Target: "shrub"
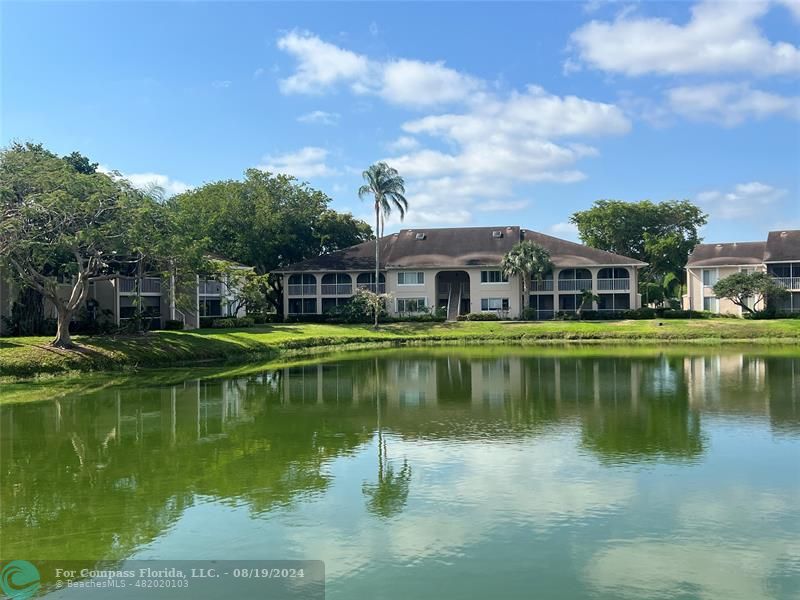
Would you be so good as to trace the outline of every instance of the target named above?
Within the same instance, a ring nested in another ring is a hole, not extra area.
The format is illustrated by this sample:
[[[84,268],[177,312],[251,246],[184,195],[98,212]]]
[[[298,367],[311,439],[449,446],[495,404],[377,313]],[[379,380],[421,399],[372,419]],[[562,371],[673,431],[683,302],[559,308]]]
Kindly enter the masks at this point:
[[[211,320],[211,328],[242,328],[251,327],[255,324],[253,317],[224,317]]]
[[[666,319],[688,319],[692,318],[701,319],[708,319],[712,317],[712,313],[708,312],[691,310],[664,310],[660,316]]]
[[[644,307],[643,308],[628,310],[622,312],[622,318],[627,319],[652,319],[657,316],[657,312],[654,308]]]
[[[532,308],[528,307],[523,309],[520,315],[520,320],[526,321],[530,321],[537,320],[537,310]]]
[[[165,321],[164,326],[164,330],[170,330],[174,331],[179,330],[184,330],[184,322],[180,320],[174,320],[170,319]]]
[[[482,312],[480,313],[471,313],[464,315],[459,315],[458,318],[459,321],[497,321],[501,320],[499,316],[495,313],[491,312]]]

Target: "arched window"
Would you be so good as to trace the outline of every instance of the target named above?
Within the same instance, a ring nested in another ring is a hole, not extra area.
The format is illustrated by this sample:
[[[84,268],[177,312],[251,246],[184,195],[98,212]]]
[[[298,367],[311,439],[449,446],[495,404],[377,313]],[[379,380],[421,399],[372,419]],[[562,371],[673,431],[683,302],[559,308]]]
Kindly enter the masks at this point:
[[[348,296],[352,294],[352,280],[349,274],[345,273],[331,273],[323,275],[321,285],[321,294],[329,296],[334,295],[339,296],[344,295]]]
[[[629,273],[627,269],[621,268],[604,268],[599,271],[598,275],[598,279],[629,279]]]
[[[330,273],[323,275],[321,284],[322,283],[323,285],[328,284],[352,284],[351,276],[346,273]]]
[[[373,292],[382,293],[385,291],[385,278],[384,273],[379,273],[379,278],[378,280],[380,284],[376,291],[375,280],[375,275],[373,271],[368,273],[362,273],[357,276],[357,288],[362,289],[366,289]]]
[[[312,274],[293,274],[289,276],[287,289],[289,296],[316,296],[316,276]]]
[[[560,291],[579,291],[592,289],[592,279],[591,272],[587,269],[580,268],[578,269],[564,269],[559,272],[559,285],[558,287]]]
[[[289,278],[289,285],[316,285],[316,276],[312,274],[292,274]]]

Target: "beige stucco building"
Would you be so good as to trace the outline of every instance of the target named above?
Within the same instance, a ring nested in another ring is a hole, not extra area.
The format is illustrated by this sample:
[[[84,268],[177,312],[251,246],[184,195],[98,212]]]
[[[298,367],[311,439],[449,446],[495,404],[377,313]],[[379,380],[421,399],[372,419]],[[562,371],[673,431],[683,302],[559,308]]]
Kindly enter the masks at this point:
[[[523,288],[521,278],[503,276],[500,266],[502,258],[518,241],[531,240],[549,251],[554,268],[543,280],[529,282],[529,304],[538,319],[551,319],[558,312],[574,312],[579,308],[582,290],[592,290],[599,298],[590,308],[601,311],[619,311],[641,307],[637,291],[638,271],[645,263],[631,258],[592,248],[515,226],[430,229],[405,229],[380,239],[380,264],[379,281],[375,281],[375,240],[292,265],[284,270],[284,314],[288,316],[323,314],[340,304],[348,302],[358,287],[389,294],[388,311],[394,316],[417,314],[443,308],[451,320],[468,313],[492,312],[504,318],[518,318],[523,306]]]
[[[791,312],[800,311],[800,230],[770,231],[766,241],[701,244],[695,247],[687,262],[687,292],[683,298],[683,308],[690,310],[703,310],[719,314],[742,315],[743,309],[726,298],[717,298],[714,294],[713,287],[719,280],[736,273],[760,271],[770,273],[777,282],[791,293],[777,302],[776,309]],[[750,306],[754,310],[764,310],[763,301],[754,298]]]

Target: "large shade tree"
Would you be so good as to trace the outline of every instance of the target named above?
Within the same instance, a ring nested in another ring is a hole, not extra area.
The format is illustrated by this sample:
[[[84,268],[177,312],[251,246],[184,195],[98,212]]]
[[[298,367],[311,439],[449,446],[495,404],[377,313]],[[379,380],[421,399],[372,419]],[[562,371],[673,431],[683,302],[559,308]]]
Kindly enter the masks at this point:
[[[714,295],[719,298],[726,298],[750,314],[755,314],[757,305],[765,308],[769,301],[776,300],[785,296],[789,293],[784,287],[777,283],[770,274],[763,272],[756,272],[750,273],[738,272],[721,279],[713,286]]]
[[[398,171],[382,161],[372,165],[361,174],[365,183],[358,189],[358,195],[362,200],[367,199],[374,201],[374,207],[376,223],[376,232],[382,232],[382,219],[390,215],[393,210],[397,210],[402,221],[408,208],[408,202],[405,196],[405,186],[403,177],[399,175]],[[376,289],[379,281],[380,261],[380,238],[377,238],[375,246],[375,277]],[[374,326],[378,328],[378,311],[375,311],[375,319]]]
[[[523,303],[523,308],[527,308],[529,304],[529,296],[528,283],[532,278],[541,281],[548,272],[552,271],[553,267],[549,253],[545,248],[529,240],[525,240],[514,245],[512,249],[504,255],[501,261],[501,268],[504,275],[520,277],[522,281]]]
[[[701,240],[699,230],[707,221],[707,216],[697,206],[686,200],[655,203],[648,200],[637,202],[628,202],[616,200],[597,200],[591,208],[573,214],[569,220],[577,226],[579,235],[583,242],[592,247],[634,258],[648,263],[648,267],[642,270],[642,280],[661,281],[667,273],[672,273],[685,280],[684,269],[689,254]]]
[[[73,347],[69,327],[73,315],[85,302],[92,282],[113,277],[115,268],[126,259],[139,260],[129,249],[154,245],[136,239],[138,233],[152,230],[145,222],[159,211],[158,204],[154,200],[132,188],[125,180],[97,172],[93,163],[76,153],[62,158],[35,143],[16,143],[0,152],[0,261],[13,272],[23,285],[32,287],[53,305],[57,315],[57,333],[52,345],[65,348]]]
[[[369,225],[347,213],[338,213],[329,207],[331,198],[288,175],[274,174],[256,169],[248,169],[242,181],[232,180],[213,182],[171,198],[168,203],[180,227],[211,253],[253,267],[258,275],[267,275],[269,290],[265,299],[278,313],[282,312],[282,279],[273,272],[290,264],[366,241],[373,236]]]

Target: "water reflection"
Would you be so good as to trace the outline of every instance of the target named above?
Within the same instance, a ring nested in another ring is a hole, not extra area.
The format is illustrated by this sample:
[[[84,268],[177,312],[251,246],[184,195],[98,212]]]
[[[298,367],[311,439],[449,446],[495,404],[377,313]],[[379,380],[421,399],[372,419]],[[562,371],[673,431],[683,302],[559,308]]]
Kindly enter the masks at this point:
[[[294,549],[300,557],[328,559],[333,593],[355,598],[370,568],[386,582],[405,581],[388,564],[417,565],[425,556],[461,564],[478,554],[520,560],[532,574],[537,567],[505,547],[573,556],[568,540],[555,537],[558,527],[595,524],[581,568],[564,559],[573,580],[603,592],[653,597],[685,584],[728,595],[733,580],[707,575],[708,568],[690,568],[655,575],[686,544],[700,555],[713,545],[708,536],[728,537],[727,522],[737,521],[756,531],[772,513],[782,532],[798,498],[797,476],[800,358],[743,354],[641,356],[509,354],[507,350],[474,354],[411,351],[292,367],[223,380],[190,380],[177,385],[127,385],[40,403],[4,406],[0,411],[0,557],[121,559],[178,537],[187,514],[202,507],[223,521],[245,510],[250,525],[230,532],[231,540],[214,538],[216,550],[233,554],[256,529],[281,548]],[[794,572],[800,551],[784,539],[770,546],[764,569]],[[597,541],[625,536],[604,529],[634,516],[648,523],[669,522],[672,531],[636,530],[617,543]],[[669,492],[660,477],[648,482],[628,468],[673,468]],[[757,426],[786,445],[777,463],[772,446],[752,444]],[[197,531],[179,543],[187,559],[204,546]],[[714,464],[708,490],[701,490],[690,474]],[[746,590],[760,589],[767,574],[760,571],[735,584]],[[749,459],[756,467],[752,481],[741,481]],[[746,516],[754,501],[760,506],[758,522]],[[727,469],[738,474],[730,482],[723,477]],[[683,541],[665,541],[680,530]],[[748,559],[731,549],[730,560]],[[639,577],[625,577],[635,563]],[[308,517],[301,526],[288,515]],[[538,530],[536,541],[520,535]],[[689,478],[682,489],[677,472]],[[776,470],[770,480],[765,464]]]

